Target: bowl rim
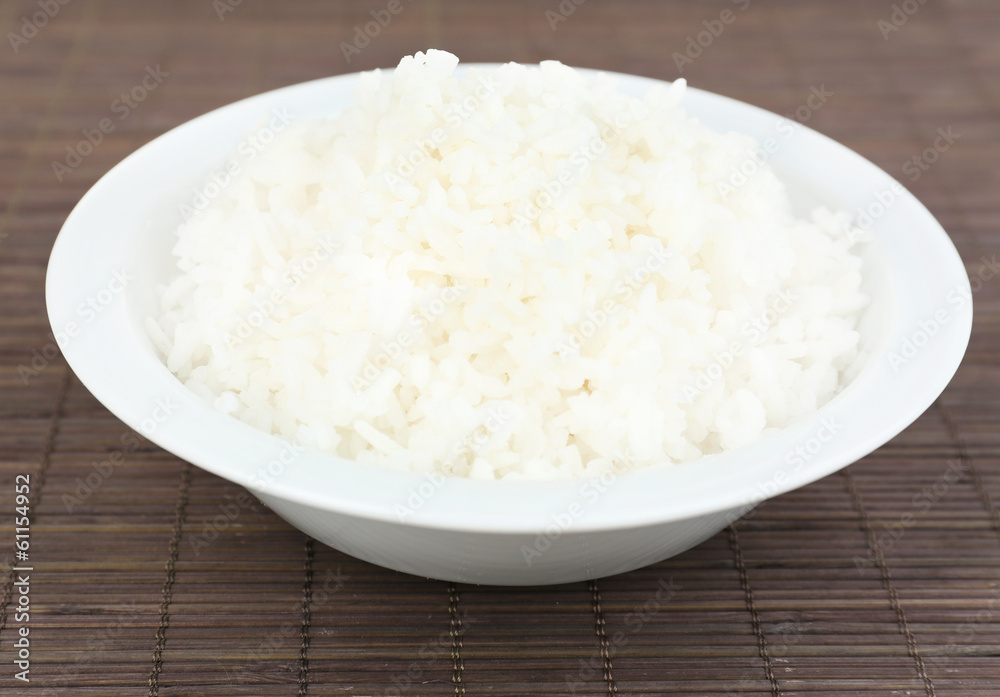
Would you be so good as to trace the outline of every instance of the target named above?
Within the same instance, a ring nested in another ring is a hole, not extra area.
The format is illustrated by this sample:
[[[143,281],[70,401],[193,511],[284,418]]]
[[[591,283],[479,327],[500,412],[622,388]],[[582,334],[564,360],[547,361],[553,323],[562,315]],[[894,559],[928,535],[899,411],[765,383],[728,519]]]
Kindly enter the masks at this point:
[[[83,293],[98,286],[116,268],[133,264],[123,243],[132,233],[112,217],[124,209],[141,225],[161,199],[151,192],[149,168],[185,147],[245,126],[276,103],[334,95],[343,100],[361,73],[350,73],[279,88],[223,106],[175,127],[130,154],[95,183],[68,216],[54,244],[46,275],[46,302],[54,336],[67,363],[96,398],[128,426],[175,455],[249,489],[257,495],[360,518],[442,530],[499,534],[533,534],[556,527],[560,535],[643,527],[739,509],[815,481],[867,455],[906,428],[940,395],[959,367],[972,332],[972,300],[957,308],[934,340],[896,372],[890,371],[882,355],[873,356],[860,375],[818,412],[757,443],[690,463],[653,467],[621,475],[595,495],[592,480],[578,479],[549,482],[485,482],[461,478],[432,478],[362,466],[345,459],[313,451],[297,452],[293,445],[218,412],[194,396],[153,356],[143,354],[143,338],[138,336],[126,302],[114,302],[75,337],[66,332]],[[910,333],[931,306],[930,300],[950,290],[964,294],[969,282],[962,259],[940,224],[912,194],[867,159],[803,124],[797,132],[809,149],[833,158],[834,166],[863,183],[902,189],[873,242],[887,258],[893,289],[893,313],[880,349]],[[683,103],[687,110],[733,112],[751,121],[783,119],[778,115],[740,101],[689,87]],[[824,420],[842,426],[804,466],[789,466],[789,453],[811,440]],[[637,94],[665,81],[621,73],[578,68],[588,80],[601,73],[612,76]],[[260,479],[260,463],[281,460],[290,447],[295,455],[277,477]],[[399,507],[432,482],[433,492],[404,515]],[[175,408],[164,421],[145,428],[164,400]],[[934,262],[935,277],[906,268],[915,259],[923,264]],[[461,64],[464,71],[493,68],[501,64]],[[564,528],[560,522],[583,505],[583,511]],[[904,240],[910,245],[906,253],[887,250]],[[704,477],[698,470],[711,466],[716,477]],[[919,297],[927,306],[905,304]]]

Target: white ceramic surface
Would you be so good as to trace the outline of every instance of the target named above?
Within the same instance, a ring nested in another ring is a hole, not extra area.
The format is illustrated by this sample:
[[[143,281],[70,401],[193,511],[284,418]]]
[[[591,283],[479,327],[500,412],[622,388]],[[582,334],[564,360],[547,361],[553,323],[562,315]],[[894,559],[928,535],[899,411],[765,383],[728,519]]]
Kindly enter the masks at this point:
[[[624,572],[668,557],[705,540],[759,500],[805,485],[856,461],[900,432],[931,404],[955,373],[967,346],[972,320],[971,293],[962,262],[943,229],[913,196],[903,191],[878,217],[865,252],[867,288],[876,299],[862,322],[863,343],[870,356],[859,377],[819,413],[758,444],[684,465],[652,468],[604,482],[518,483],[449,479],[440,481],[378,470],[316,452],[302,451],[210,408],[183,387],[160,362],[142,328],[143,318],[156,313],[155,286],[172,273],[171,232],[180,220],[180,208],[210,173],[221,170],[245,134],[269,114],[286,112],[298,119],[334,114],[348,103],[358,75],[345,75],[279,89],[215,110],[159,137],[118,164],[87,193],[68,218],[51,253],[46,289],[49,317],[62,352],[83,383],[122,421],[178,456],[254,491],[282,517],[321,541],[362,559],[406,572],[455,581],[520,585],[566,582]],[[692,88],[684,98],[687,110],[717,130],[736,130],[780,145],[769,161],[788,183],[799,212],[819,203],[852,211],[871,206],[895,185],[894,179],[858,155],[804,126],[788,138],[775,114]],[[658,81],[623,74],[619,89],[639,96]],[[923,343],[920,326],[941,310],[940,331]],[[892,351],[909,357],[899,366],[888,359]],[[96,298],[99,313],[80,305]],[[921,346],[903,354],[905,340]]]

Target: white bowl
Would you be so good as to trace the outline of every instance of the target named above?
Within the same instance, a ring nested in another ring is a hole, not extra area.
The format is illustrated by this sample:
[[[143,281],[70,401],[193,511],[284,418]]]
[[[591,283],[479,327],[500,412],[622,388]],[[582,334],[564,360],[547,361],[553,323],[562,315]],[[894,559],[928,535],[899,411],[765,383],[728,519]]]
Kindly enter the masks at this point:
[[[332,115],[348,104],[358,76],[351,74],[291,86],[237,102],[185,123],[137,150],[103,177],[80,201],[61,230],[50,258],[46,289],[49,317],[63,354],[82,382],[122,421],[181,458],[250,489],[283,518],[320,541],[375,564],[415,574],[454,581],[518,585],[568,582],[623,572],[667,558],[707,539],[758,501],[810,483],[867,455],[913,422],[945,388],[962,359],[973,323],[970,285],[960,258],[943,229],[918,201],[873,164],[831,140],[803,126],[790,139],[776,127],[781,117],[743,103],[691,88],[683,105],[709,126],[780,142],[769,162],[786,181],[800,213],[816,205],[878,213],[878,193],[896,189],[895,200],[881,211],[864,254],[867,291],[875,298],[862,323],[863,347],[871,354],[856,380],[818,413],[757,444],[683,465],[655,467],[609,480],[542,483],[431,479],[360,466],[351,461],[297,448],[212,409],[184,387],[161,363],[143,329],[143,319],[159,312],[154,288],[173,271],[171,232],[181,220],[180,208],[209,173],[221,169],[243,136],[263,115],[282,108],[298,119]],[[639,96],[660,81],[621,74],[620,90]]]

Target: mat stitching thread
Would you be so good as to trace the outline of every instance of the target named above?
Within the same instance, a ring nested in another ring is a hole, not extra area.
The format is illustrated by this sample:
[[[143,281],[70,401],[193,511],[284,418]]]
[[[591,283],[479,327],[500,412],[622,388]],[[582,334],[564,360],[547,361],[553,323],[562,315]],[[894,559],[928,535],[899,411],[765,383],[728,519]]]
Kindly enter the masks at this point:
[[[162,671],[162,655],[166,642],[166,632],[169,625],[169,608],[172,598],[173,585],[176,579],[176,565],[179,555],[179,544],[182,536],[191,479],[191,464],[185,461],[181,470],[181,481],[178,491],[178,499],[175,505],[175,519],[172,530],[172,535],[168,548],[168,559],[165,565],[166,574],[162,590],[162,599],[159,609],[160,618],[153,655],[153,666],[148,681],[149,686],[148,697],[158,697],[159,677]]]
[[[457,697],[465,694],[465,686],[463,682],[464,662],[462,657],[463,639],[463,625],[459,609],[460,597],[455,583],[448,583],[450,628],[452,668],[452,682],[454,686],[454,695]]]
[[[973,485],[979,496],[982,504],[991,517],[992,523],[995,531],[1000,533],[1000,514],[983,482],[981,475],[974,461],[969,454],[967,445],[960,433],[959,429],[950,412],[939,398],[935,403],[951,437],[958,451],[960,461],[970,470]]]
[[[758,652],[764,664],[765,674],[769,683],[772,697],[780,697],[780,688],[774,673],[772,661],[766,638],[763,632],[754,594],[749,579],[742,550],[737,532],[732,525],[727,528],[729,544],[734,556],[734,562],[741,586],[744,592],[745,603],[751,617],[752,626],[757,642]]]
[[[618,691],[617,685],[613,675],[613,667],[609,643],[606,631],[606,624],[603,612],[601,595],[597,580],[593,579],[589,583],[592,596],[592,607],[595,619],[595,633],[599,640],[600,652],[603,663],[603,676],[607,685],[607,693],[609,697],[613,697]]]
[[[860,517],[868,544],[874,555],[876,563],[880,569],[882,584],[889,596],[891,606],[896,616],[899,627],[905,638],[908,653],[915,663],[919,677],[923,683],[928,697],[936,697],[935,689],[932,681],[926,671],[926,667],[917,647],[916,642],[899,599],[897,591],[893,583],[891,573],[876,537],[869,515],[858,490],[853,476],[849,470],[843,470],[841,474],[845,480],[856,510]]]
[[[299,657],[300,661],[300,668],[298,681],[299,687],[298,696],[303,697],[308,693],[309,669],[308,651],[310,643],[311,611],[314,553],[314,541],[311,537],[307,537],[306,544],[305,578],[303,586],[301,637],[301,644]]]
[[[877,542],[866,510],[856,488],[853,477],[848,470],[842,471],[864,524],[869,546],[873,552],[882,574],[882,582],[888,592],[900,626],[907,640],[908,651],[916,664],[927,694],[931,697],[935,696],[934,685],[927,673],[902,609],[881,549]],[[901,88],[893,72],[888,70],[885,74],[894,91],[897,100],[901,105],[901,111],[906,113],[908,130],[914,144],[919,144],[925,141],[925,128],[914,118],[913,94]],[[955,190],[947,176],[939,178],[940,187],[952,202],[957,201]],[[966,228],[970,228],[968,219],[963,208],[959,205],[958,210]],[[882,58],[887,57],[887,51],[881,51]]]
[[[46,433],[42,452],[39,458],[39,465],[37,470],[34,474],[35,479],[32,484],[28,502],[29,510],[29,522],[33,523],[36,509],[39,503],[47,475],[59,430],[59,424],[71,382],[72,374],[67,366],[64,371],[59,387]],[[10,569],[8,577],[4,585],[3,595],[0,599],[0,634],[6,628],[8,608],[13,592],[13,586],[15,575],[13,568],[19,564],[10,561]]]

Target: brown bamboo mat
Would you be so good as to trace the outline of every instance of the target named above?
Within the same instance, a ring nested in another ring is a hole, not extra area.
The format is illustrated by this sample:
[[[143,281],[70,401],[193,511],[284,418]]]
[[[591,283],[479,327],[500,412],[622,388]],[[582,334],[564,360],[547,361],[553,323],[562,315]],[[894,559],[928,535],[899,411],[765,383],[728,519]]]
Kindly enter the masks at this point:
[[[0,197],[0,535],[1,581],[13,560],[15,475],[32,475],[30,684],[15,680],[16,598],[9,580],[0,591],[0,693],[104,696],[381,695],[881,695],[1000,696],[1000,399],[997,395],[1000,282],[988,269],[1000,247],[1000,6],[993,0],[840,0],[822,3],[773,0],[493,1],[401,0],[402,11],[347,64],[341,44],[389,2],[266,2],[262,0],[6,0],[0,8]],[[400,56],[429,47],[447,48],[467,61],[562,59],[565,63],[673,79],[679,74],[676,57],[721,17],[732,19],[682,71],[695,85],[787,114],[805,102],[814,86],[834,93],[808,124],[855,149],[909,185],[948,228],[978,284],[976,327],[965,364],[939,402],[901,436],[850,469],[768,503],[733,528],[676,558],[622,576],[557,587],[513,589],[448,585],[382,570],[310,541],[228,483],[192,467],[140,439],[103,409],[69,372],[50,342],[43,301],[44,268],[54,237],[72,206],[97,178],[139,145],[191,117],[244,96],[317,77],[394,64]],[[914,182],[901,168],[934,143],[939,128],[952,128],[960,140]],[[117,127],[70,172],[53,170],[83,135],[110,116]],[[121,119],[119,98],[156,67],[169,74]],[[898,540],[888,532],[908,514],[916,521]],[[656,605],[656,592],[666,586],[670,600]],[[95,475],[104,461],[115,465],[107,476]]]

